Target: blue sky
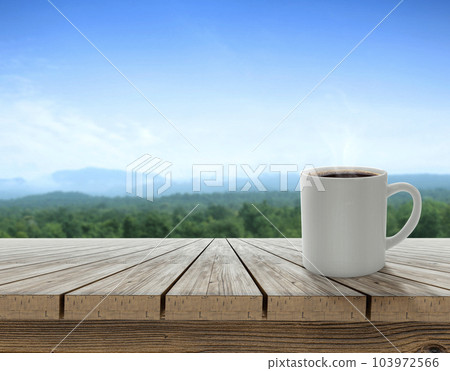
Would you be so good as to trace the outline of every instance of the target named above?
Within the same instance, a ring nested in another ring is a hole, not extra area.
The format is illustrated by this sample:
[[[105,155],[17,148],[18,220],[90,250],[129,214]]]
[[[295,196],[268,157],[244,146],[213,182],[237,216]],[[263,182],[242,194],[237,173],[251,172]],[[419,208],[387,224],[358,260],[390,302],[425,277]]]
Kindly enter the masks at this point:
[[[192,163],[287,163],[325,165],[360,165],[383,168],[392,173],[450,172],[450,153],[448,142],[450,135],[450,2],[406,0],[379,27],[255,152],[251,151],[288,111],[362,39],[399,1],[392,1],[191,1],[84,1],[53,0],[54,4],[92,41],[199,150],[195,151],[46,0],[0,1],[0,178],[20,176],[32,178],[61,169],[77,169],[89,166],[121,169],[146,152],[175,163],[174,173],[181,177],[189,177]]]

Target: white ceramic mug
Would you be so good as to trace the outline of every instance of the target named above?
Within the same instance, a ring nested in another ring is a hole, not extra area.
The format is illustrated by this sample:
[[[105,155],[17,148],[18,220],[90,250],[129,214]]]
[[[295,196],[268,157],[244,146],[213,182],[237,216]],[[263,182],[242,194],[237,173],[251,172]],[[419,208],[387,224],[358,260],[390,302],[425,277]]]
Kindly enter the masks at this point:
[[[421,211],[421,197],[419,191],[413,186],[407,183],[387,184],[387,174],[384,170],[362,167],[324,167],[303,171],[301,175],[301,208],[303,251],[303,264],[309,270],[317,274],[335,277],[352,277],[361,276],[373,273],[383,268],[385,261],[385,251],[399,243],[409,236],[416,226],[419,220]],[[397,234],[391,237],[386,237],[387,198],[399,192],[408,192],[413,198],[413,210],[406,224]],[[324,175],[335,172],[353,172],[366,172],[375,174],[371,176],[352,178],[324,177]]]

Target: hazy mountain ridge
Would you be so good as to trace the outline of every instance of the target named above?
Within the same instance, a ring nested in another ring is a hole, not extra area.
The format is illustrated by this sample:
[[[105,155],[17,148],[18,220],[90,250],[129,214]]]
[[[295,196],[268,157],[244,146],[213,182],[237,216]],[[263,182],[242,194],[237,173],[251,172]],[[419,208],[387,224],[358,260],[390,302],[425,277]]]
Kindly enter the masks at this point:
[[[58,191],[65,192],[78,192],[90,195],[111,197],[120,196],[125,196],[126,172],[122,170],[95,168],[85,168],[78,170],[63,170],[55,172],[51,176],[29,181],[22,178],[0,179],[0,199],[9,199]],[[408,182],[420,189],[450,189],[450,174],[394,174],[389,176],[388,183],[401,182]],[[192,193],[192,181],[182,180],[173,180],[171,187],[162,195],[165,196],[180,193]],[[279,191],[280,187],[279,177],[273,173],[263,173],[259,178],[268,191]],[[228,184],[225,178],[224,185],[219,187],[207,187],[202,183],[201,193],[207,193],[228,192]],[[298,183],[299,175],[290,173],[288,180],[288,190],[294,191]],[[238,191],[247,183],[248,179],[239,177],[236,182]],[[162,177],[155,177],[155,186],[161,186],[164,182]],[[256,189],[252,185],[251,192]]]

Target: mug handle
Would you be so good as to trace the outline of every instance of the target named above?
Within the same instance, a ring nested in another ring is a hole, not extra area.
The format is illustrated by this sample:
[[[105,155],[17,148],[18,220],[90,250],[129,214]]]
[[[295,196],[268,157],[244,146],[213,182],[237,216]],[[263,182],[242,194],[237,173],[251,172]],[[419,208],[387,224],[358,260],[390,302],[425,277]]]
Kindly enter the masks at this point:
[[[405,192],[409,193],[412,197],[413,201],[413,208],[410,216],[407,222],[399,232],[393,236],[386,238],[386,250],[391,248],[399,243],[408,237],[412,232],[417,225],[420,218],[422,205],[420,192],[415,187],[410,184],[406,183],[396,183],[392,184],[387,184],[387,198],[397,193],[401,192]]]

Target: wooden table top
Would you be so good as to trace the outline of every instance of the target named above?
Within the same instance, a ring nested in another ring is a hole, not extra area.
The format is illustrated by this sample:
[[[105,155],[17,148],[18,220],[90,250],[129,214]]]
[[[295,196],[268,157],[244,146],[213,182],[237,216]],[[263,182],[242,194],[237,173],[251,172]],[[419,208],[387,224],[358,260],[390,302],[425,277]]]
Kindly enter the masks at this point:
[[[0,320],[98,320],[161,320],[330,321],[353,322],[373,321],[396,322],[414,321],[450,323],[450,239],[408,239],[386,253],[386,265],[381,271],[371,275],[355,278],[329,278],[313,275],[302,266],[301,239],[42,239],[0,239]]]

